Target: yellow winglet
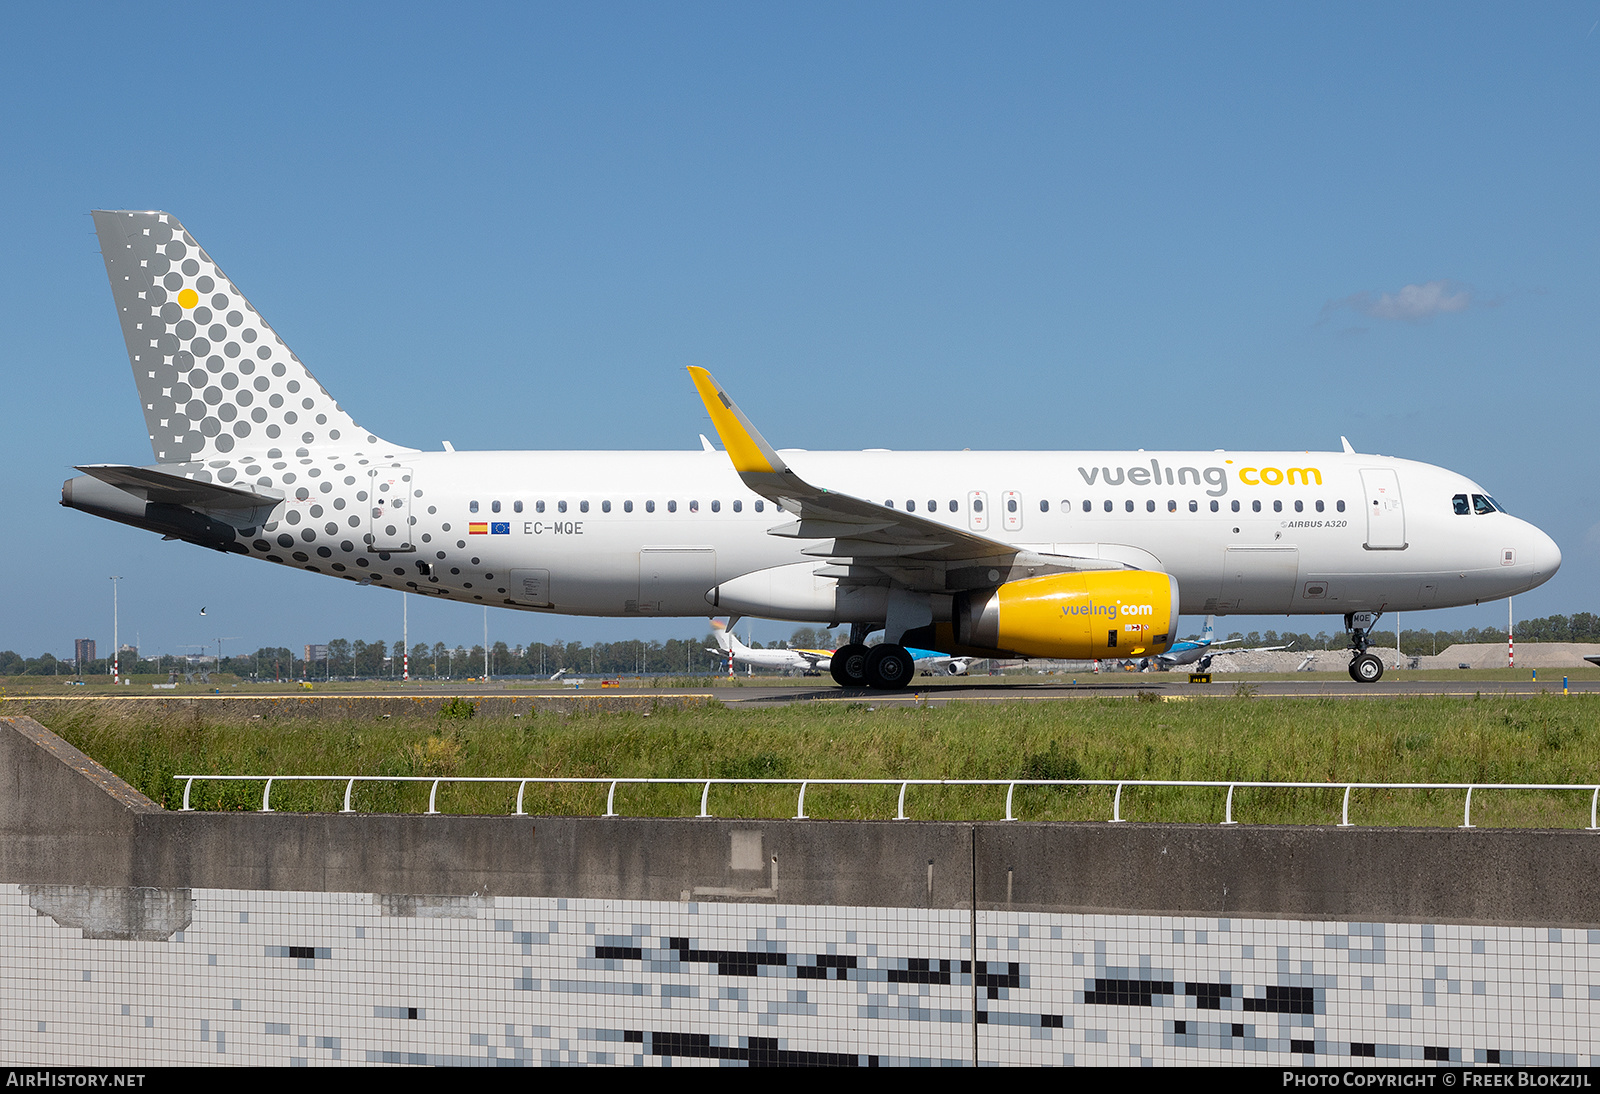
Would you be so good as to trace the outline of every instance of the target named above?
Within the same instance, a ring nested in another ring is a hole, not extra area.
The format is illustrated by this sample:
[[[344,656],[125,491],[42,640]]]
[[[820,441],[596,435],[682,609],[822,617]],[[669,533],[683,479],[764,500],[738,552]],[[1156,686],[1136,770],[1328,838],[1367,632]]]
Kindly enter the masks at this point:
[[[774,473],[782,470],[786,466],[706,369],[697,366],[688,366],[688,370],[710,416],[714,426],[738,473]]]

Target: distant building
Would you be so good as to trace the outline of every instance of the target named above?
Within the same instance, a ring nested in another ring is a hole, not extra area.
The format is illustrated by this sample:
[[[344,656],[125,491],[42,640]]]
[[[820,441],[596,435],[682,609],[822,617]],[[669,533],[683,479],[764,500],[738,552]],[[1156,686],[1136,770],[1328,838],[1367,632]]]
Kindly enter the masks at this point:
[[[325,660],[328,655],[328,646],[325,644],[308,644],[304,646],[304,660],[309,663],[321,661]]]
[[[83,666],[96,660],[96,640],[87,638],[75,639],[75,661],[80,673]]]

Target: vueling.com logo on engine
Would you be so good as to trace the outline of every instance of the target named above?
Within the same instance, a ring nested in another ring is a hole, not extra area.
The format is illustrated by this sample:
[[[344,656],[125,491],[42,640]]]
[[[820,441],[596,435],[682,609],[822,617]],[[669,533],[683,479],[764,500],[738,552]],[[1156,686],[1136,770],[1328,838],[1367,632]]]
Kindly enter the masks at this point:
[[[1124,615],[1133,616],[1154,616],[1154,607],[1148,604],[1134,605],[1126,605],[1119,603],[1110,605],[1098,604],[1091,601],[1087,604],[1079,605],[1062,605],[1063,616],[1100,616],[1114,620]]]

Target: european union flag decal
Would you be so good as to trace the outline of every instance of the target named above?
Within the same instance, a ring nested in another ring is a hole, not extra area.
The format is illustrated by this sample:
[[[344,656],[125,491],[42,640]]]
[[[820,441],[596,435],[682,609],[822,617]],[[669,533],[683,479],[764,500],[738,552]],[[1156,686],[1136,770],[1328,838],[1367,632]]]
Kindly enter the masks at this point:
[[[499,535],[502,534],[510,534],[510,522],[495,522],[491,524],[491,534]]]

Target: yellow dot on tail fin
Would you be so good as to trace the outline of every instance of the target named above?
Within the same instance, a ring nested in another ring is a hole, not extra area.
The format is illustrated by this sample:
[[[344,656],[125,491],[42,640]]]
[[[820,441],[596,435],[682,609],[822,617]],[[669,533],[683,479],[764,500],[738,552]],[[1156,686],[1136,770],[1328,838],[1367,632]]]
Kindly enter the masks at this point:
[[[199,297],[196,291],[190,288],[186,288],[179,292],[177,300],[181,307],[186,310],[194,308],[199,301]]]

